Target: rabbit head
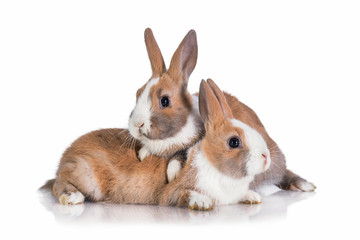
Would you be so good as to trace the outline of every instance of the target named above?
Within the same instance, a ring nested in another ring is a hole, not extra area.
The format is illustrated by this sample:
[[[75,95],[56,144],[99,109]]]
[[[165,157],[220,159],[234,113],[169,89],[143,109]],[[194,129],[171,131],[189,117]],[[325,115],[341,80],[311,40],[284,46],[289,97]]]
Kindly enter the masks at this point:
[[[218,87],[210,78],[207,82],[203,80],[201,83],[199,97],[199,107],[201,118],[203,119],[206,133],[202,141],[201,148],[209,162],[218,170],[222,173],[233,178],[241,178],[247,176],[253,176],[262,172],[268,169],[271,163],[270,152],[264,139],[258,132],[246,124],[238,120],[233,118],[232,111],[229,106],[222,91]]]
[[[152,31],[149,28],[145,30],[145,42],[152,70],[152,75],[149,81],[138,90],[136,96],[136,104],[129,118],[129,131],[132,136],[140,141],[149,154],[165,157],[170,156],[178,151],[186,148],[198,140],[202,127],[201,120],[196,110],[197,104],[189,93],[187,88],[189,77],[195,67],[197,59],[197,43],[196,34],[194,30],[189,31],[175,52],[170,63],[169,69],[166,68],[161,52],[153,35]]]

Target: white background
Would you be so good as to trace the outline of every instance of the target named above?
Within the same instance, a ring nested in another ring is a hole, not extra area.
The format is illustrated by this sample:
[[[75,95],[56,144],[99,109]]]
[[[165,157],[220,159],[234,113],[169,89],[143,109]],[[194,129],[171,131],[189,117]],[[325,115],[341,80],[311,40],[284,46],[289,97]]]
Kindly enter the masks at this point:
[[[359,148],[360,122],[359,106],[360,56],[360,9],[357,1],[185,1],[0,1],[0,161],[1,199],[0,210],[2,239],[33,237],[40,239],[91,238],[98,239],[112,238],[127,239],[131,237],[176,239],[196,237],[239,238],[287,238],[296,239],[321,237],[358,238],[360,152]],[[105,223],[100,220],[92,224],[79,224],[76,220],[59,222],[57,218],[40,203],[36,191],[46,180],[54,177],[57,165],[62,153],[71,142],[84,133],[101,128],[126,127],[129,114],[135,102],[135,91],[150,78],[151,73],[143,39],[143,32],[147,26],[152,28],[167,64],[179,43],[190,29],[195,29],[198,37],[199,51],[198,63],[190,79],[189,90],[196,93],[201,79],[211,78],[223,89],[232,93],[256,111],[270,134],[286,154],[289,168],[316,184],[318,188],[314,196],[290,206],[285,217],[280,219],[269,217],[260,221],[237,221],[208,223],[205,214],[200,224],[128,223]]]

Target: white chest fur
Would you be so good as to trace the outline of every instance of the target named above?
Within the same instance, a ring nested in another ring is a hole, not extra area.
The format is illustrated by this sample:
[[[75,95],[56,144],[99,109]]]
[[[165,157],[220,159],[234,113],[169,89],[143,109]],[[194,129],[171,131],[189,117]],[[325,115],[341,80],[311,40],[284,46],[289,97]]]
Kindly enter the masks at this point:
[[[192,142],[194,138],[198,137],[200,129],[198,127],[198,122],[200,119],[198,105],[198,98],[196,95],[192,95],[193,105],[193,110],[191,114],[187,118],[187,122],[179,132],[174,136],[163,139],[158,139],[152,140],[154,139],[141,138],[141,142],[143,143],[144,147],[141,149],[144,156],[153,155],[161,155],[168,150],[175,146],[183,146],[188,144]]]
[[[145,138],[141,140],[145,147],[149,152],[151,154],[156,155],[160,155],[164,152],[173,147],[176,146],[180,145],[180,146],[188,144],[198,135],[199,130],[197,127],[195,119],[193,115],[189,115],[187,119],[187,123],[185,125],[175,136],[166,138],[164,139],[158,139],[152,140]]]
[[[231,204],[235,204],[242,200],[248,191],[249,183],[253,180],[253,176],[249,176],[239,179],[235,179],[225,175],[216,169],[206,158],[202,152],[197,152],[191,165],[197,169],[197,173],[196,186],[201,192],[207,195],[213,199],[216,203],[222,205]]]

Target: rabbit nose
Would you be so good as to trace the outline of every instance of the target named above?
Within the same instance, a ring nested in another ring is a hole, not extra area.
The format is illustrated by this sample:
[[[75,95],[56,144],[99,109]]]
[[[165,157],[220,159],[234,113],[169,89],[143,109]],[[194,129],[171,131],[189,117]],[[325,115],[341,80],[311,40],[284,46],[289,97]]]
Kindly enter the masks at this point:
[[[267,159],[267,155],[266,154],[262,154],[262,156],[266,161]]]
[[[137,127],[140,129],[144,126],[144,123],[137,123],[136,126]]]

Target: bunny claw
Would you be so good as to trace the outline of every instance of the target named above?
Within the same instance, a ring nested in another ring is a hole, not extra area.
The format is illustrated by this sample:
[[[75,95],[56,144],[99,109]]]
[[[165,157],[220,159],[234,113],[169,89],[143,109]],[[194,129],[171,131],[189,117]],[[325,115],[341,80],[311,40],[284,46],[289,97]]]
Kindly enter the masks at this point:
[[[203,211],[212,210],[214,207],[213,201],[207,196],[199,193],[195,191],[191,191],[190,194],[188,208],[192,210],[198,210]]]

